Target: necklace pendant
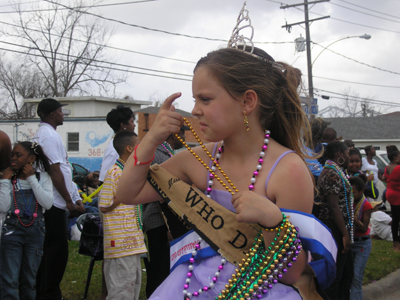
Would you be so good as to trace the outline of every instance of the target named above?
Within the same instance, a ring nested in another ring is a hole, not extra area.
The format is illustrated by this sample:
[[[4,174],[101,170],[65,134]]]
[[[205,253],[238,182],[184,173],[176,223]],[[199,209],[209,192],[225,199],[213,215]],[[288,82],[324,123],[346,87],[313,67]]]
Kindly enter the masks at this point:
[[[37,218],[37,213],[33,213],[33,217],[36,218]]]
[[[31,217],[31,215],[30,211],[26,210],[23,214],[23,218],[24,217],[28,218]]]
[[[19,209],[15,209],[14,212],[16,215],[19,215],[20,211]]]

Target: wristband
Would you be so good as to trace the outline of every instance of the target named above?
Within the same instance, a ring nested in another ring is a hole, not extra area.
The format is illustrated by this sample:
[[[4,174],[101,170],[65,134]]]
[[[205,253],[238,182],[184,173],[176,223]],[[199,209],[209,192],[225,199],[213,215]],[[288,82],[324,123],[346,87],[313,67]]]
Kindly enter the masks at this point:
[[[140,162],[138,159],[136,154],[137,148],[140,145],[138,144],[137,144],[134,150],[133,156],[134,160],[134,166],[138,165],[142,165],[151,163],[154,159],[155,158],[155,154],[154,154],[152,159],[150,161],[146,162]]]

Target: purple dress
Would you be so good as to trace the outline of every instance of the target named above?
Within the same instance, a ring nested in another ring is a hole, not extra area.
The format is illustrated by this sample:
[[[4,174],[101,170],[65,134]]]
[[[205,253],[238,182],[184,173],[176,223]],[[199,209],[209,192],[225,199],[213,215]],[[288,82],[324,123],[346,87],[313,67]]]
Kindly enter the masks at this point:
[[[185,262],[178,266],[154,292],[148,300],[168,300],[183,299],[183,287],[186,282],[189,262]],[[202,260],[196,259],[194,264],[193,275],[189,287],[187,291],[192,293],[204,287],[209,285],[216,273],[221,262],[221,255],[217,255]],[[231,276],[235,271],[236,266],[228,262],[224,266],[214,287],[203,293],[197,297],[191,296],[193,300],[215,299],[224,288]],[[302,299],[294,287],[285,285],[278,282],[262,299],[276,299],[289,300]],[[231,202],[231,195],[229,192],[220,190],[212,190],[210,195],[212,199],[231,211],[236,212]],[[268,176],[266,184],[268,183],[270,176],[277,164],[283,156],[294,151],[288,151],[281,155],[272,168]],[[214,153],[217,147],[214,147]]]

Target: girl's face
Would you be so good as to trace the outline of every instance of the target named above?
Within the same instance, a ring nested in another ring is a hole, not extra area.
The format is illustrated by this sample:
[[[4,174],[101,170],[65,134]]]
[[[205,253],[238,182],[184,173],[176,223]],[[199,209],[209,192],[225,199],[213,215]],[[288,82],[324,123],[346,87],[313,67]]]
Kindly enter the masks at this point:
[[[241,106],[241,102],[232,98],[226,90],[222,87],[218,81],[206,67],[202,66],[195,71],[192,83],[193,96],[195,100],[195,105],[191,113],[198,118],[199,124],[206,140],[212,142],[216,142],[238,133],[240,129],[244,129],[243,122],[243,118]]]
[[[26,164],[28,164],[33,163],[36,159],[35,155],[30,154],[24,147],[19,144],[18,144],[14,146],[14,147],[11,154],[11,168],[15,171],[21,170]]]
[[[353,174],[359,172],[357,171],[361,170],[361,159],[359,155],[355,154],[354,154],[350,156],[349,162],[347,170],[351,173]]]

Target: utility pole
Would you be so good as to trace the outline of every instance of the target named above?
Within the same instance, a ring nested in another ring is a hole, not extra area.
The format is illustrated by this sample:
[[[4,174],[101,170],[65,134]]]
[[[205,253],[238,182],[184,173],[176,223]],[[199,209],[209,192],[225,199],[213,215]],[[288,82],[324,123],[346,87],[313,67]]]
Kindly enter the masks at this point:
[[[295,25],[305,24],[306,34],[306,44],[307,58],[308,80],[308,89],[309,91],[307,101],[309,119],[311,120],[311,106],[314,101],[313,82],[312,68],[311,51],[311,46],[310,48],[311,41],[309,24],[314,21],[328,18],[331,16],[326,16],[310,20],[309,15],[308,4],[316,4],[324,2],[328,2],[331,0],[326,0],[312,1],[304,0],[304,3],[289,5],[282,6],[279,8],[284,9],[297,6],[304,6],[305,22],[300,22],[289,24],[283,25],[282,28],[286,28],[290,32],[292,26]]]

